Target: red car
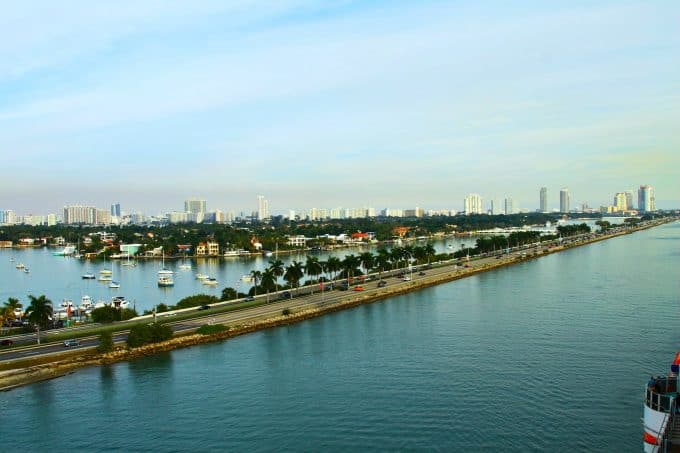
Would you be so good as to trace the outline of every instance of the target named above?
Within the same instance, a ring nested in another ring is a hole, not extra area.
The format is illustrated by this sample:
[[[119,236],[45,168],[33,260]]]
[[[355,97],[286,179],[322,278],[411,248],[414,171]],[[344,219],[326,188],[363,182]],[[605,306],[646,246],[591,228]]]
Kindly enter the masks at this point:
[[[355,291],[362,291],[364,290],[363,286],[356,286],[352,289]]]

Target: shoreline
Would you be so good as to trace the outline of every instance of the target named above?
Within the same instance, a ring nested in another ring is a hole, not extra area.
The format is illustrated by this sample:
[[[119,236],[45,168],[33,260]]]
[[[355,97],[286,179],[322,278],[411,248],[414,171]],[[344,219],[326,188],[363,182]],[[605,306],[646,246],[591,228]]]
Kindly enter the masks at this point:
[[[359,293],[322,307],[293,311],[287,316],[280,314],[276,316],[269,315],[229,327],[226,331],[210,335],[202,335],[194,333],[179,333],[166,342],[152,344],[130,350],[119,344],[114,352],[103,354],[95,352],[93,348],[76,351],[63,351],[41,359],[48,362],[36,364],[36,358],[16,359],[17,368],[0,372],[0,391],[8,391],[21,386],[63,376],[85,367],[101,365],[107,365],[181,348],[223,340],[257,331],[291,324],[362,305],[382,301],[389,298],[449,282],[492,270],[535,259],[555,253],[648,229],[679,220],[675,218],[668,218],[631,229],[587,239],[581,242],[546,248],[541,247],[534,253],[523,255],[505,255],[504,259],[469,268],[452,268],[440,274],[427,276],[396,287],[387,287],[379,293],[369,295]]]

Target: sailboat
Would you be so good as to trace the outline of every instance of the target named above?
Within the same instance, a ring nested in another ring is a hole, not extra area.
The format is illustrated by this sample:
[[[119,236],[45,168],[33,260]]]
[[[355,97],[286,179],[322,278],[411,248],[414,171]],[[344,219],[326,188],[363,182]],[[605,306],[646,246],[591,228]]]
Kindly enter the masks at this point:
[[[130,254],[128,251],[127,256],[127,261],[120,264],[123,266],[127,266],[132,267],[136,266],[136,262],[134,261],[130,261]]]
[[[105,268],[99,271],[100,275],[99,280],[102,281],[111,281],[112,279],[111,275],[113,270]],[[104,251],[104,266],[106,266],[106,255]]]
[[[158,278],[157,283],[159,287],[167,287],[174,286],[174,281],[172,275],[175,273],[171,270],[165,268],[164,261],[164,251],[162,257],[162,268],[158,272]]]

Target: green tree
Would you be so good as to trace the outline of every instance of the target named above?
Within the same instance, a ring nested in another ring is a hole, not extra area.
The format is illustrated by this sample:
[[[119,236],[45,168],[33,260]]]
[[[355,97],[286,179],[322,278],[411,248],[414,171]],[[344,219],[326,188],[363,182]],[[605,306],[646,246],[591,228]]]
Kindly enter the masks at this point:
[[[253,283],[254,296],[257,296],[257,291],[258,283],[261,281],[262,275],[261,271],[257,270],[253,270],[250,272],[250,276],[251,276],[253,280],[254,285]]]
[[[37,331],[37,341],[40,345],[40,329],[46,329],[51,318],[53,311],[52,302],[43,295],[37,297],[30,295],[28,295],[30,302],[26,312],[26,317],[31,324],[34,325]]]
[[[374,267],[375,261],[375,256],[370,252],[362,252],[359,257],[361,264],[364,268],[365,275],[366,274],[368,274],[370,269]]]
[[[230,287],[225,287],[222,291],[221,296],[221,300],[224,301],[232,300],[238,298],[238,293],[234,288]]]
[[[337,278],[337,274],[342,268],[342,261],[337,257],[331,256],[333,257],[329,257],[325,263],[325,271],[330,274],[332,279],[334,280]]]
[[[301,262],[293,261],[290,265],[286,267],[283,277],[289,284],[291,288],[298,287],[299,289],[299,284],[300,280],[304,275],[304,268]],[[292,297],[292,291],[291,293],[291,299]]]
[[[261,281],[262,286],[265,290],[267,294],[267,303],[270,300],[269,296],[271,291],[276,289],[276,277],[273,272],[271,268],[267,268],[262,272]]]
[[[120,312],[117,308],[110,306],[103,306],[105,307],[100,307],[93,310],[92,311],[91,315],[93,322],[100,323],[111,323],[116,321],[120,321]]]
[[[99,344],[96,350],[101,353],[105,353],[113,351],[114,347],[113,337],[111,332],[107,331],[101,333],[99,340]]]
[[[188,308],[220,302],[218,298],[214,296],[205,294],[196,294],[198,295],[189,296],[182,299],[176,304],[176,308],[180,309]],[[225,300],[231,300],[229,299],[222,299]],[[237,296],[233,297],[234,298],[238,297]],[[224,290],[223,293],[224,296]]]
[[[270,267],[269,267],[276,278],[277,279],[276,286],[276,290],[278,290],[278,278],[281,278],[284,274],[284,265],[283,261],[276,259],[278,260],[271,260],[269,261]]]
[[[312,256],[307,256],[306,262],[304,267],[307,275],[315,280],[318,280],[318,277],[323,271],[322,265],[319,261],[318,257]],[[312,286],[312,294],[313,290],[314,286]]]

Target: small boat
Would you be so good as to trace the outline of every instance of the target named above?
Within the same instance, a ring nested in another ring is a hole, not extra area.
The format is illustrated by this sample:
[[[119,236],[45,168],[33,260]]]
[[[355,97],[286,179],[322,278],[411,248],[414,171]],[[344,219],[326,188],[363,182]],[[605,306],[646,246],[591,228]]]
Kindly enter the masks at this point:
[[[109,305],[109,304],[102,300],[98,300],[94,305],[94,309],[96,309],[104,307]]]
[[[108,281],[112,281],[112,276],[109,274],[103,274],[99,276],[98,280],[104,282]]]
[[[87,272],[89,273],[82,274],[81,277],[83,279],[94,279],[96,278],[95,274],[91,273]]]
[[[91,310],[94,306],[91,299],[89,295],[83,295],[81,298],[81,302],[79,306],[78,307],[79,311],[83,311]]]
[[[15,265],[16,269],[24,269],[25,267],[26,266],[22,263],[18,263]]]
[[[23,270],[25,273],[29,273],[30,272],[29,268],[25,267]]]
[[[204,274],[202,274],[198,273],[200,274],[196,274],[196,279],[199,280],[204,280],[209,278],[209,276]]]
[[[223,253],[224,258],[225,257],[237,257],[240,255],[240,251],[238,250],[228,250]]]
[[[189,270],[193,268],[192,267],[191,264],[181,264],[180,266],[179,264],[179,269],[185,270]]]
[[[174,281],[171,277],[160,275],[158,279],[157,283],[159,287],[169,287],[174,286]]]
[[[112,274],[112,270],[108,269],[104,269],[99,271],[100,275],[110,275]]]
[[[65,298],[65,300],[64,298],[60,304],[60,307],[65,308],[71,307],[72,309],[74,306],[72,300]]]
[[[129,303],[125,298],[124,296],[116,296],[112,298],[111,303],[110,305],[115,308],[120,309],[124,309],[129,308]]]
[[[205,285],[214,286],[218,285],[218,283],[217,279],[213,278],[209,278],[202,280],[202,282]]]
[[[241,277],[241,281],[247,283],[252,283],[253,281],[253,277],[250,275],[244,275]]]
[[[120,288],[120,284],[119,283],[115,281],[111,281],[111,283],[109,283],[108,287],[114,289]]]

